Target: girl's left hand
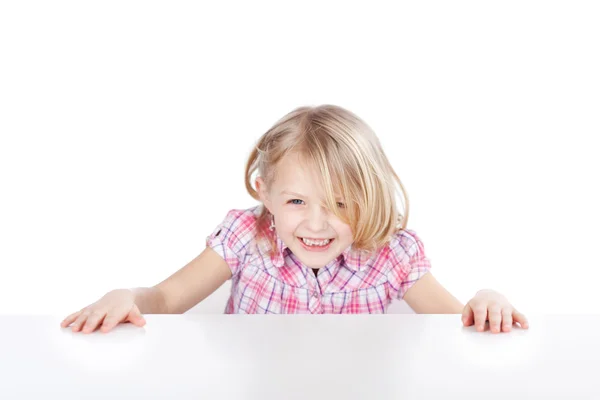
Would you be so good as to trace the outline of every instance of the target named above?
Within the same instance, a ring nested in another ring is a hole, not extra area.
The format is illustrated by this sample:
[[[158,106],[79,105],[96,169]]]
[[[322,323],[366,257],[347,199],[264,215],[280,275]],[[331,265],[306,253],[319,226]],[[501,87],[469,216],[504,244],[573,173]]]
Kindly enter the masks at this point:
[[[477,331],[483,331],[486,320],[489,320],[490,332],[497,333],[501,331],[508,332],[511,330],[513,323],[518,322],[523,329],[528,329],[528,322],[525,316],[513,307],[504,296],[492,290],[480,290],[466,305],[463,310],[462,319],[464,326],[470,326],[475,324]]]

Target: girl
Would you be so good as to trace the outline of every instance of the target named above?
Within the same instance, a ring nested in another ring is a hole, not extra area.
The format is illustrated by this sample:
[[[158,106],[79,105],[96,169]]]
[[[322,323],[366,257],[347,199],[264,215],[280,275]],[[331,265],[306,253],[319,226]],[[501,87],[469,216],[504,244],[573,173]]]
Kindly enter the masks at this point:
[[[425,254],[423,243],[414,231],[406,229],[408,217],[408,199],[400,180],[390,164],[375,134],[367,124],[349,110],[333,105],[322,105],[317,107],[300,107],[287,114],[262,136],[249,157],[245,172],[245,184],[249,194],[261,204],[246,210],[233,209],[206,240],[206,249],[192,261],[162,282],[150,288],[120,289],[109,292],[96,302],[65,318],[60,325],[66,327],[73,323],[72,331],[93,332],[98,326],[105,333],[121,322],[130,322],[143,327],[145,313],[183,313],[212,293],[228,279],[232,279],[231,293],[225,309],[227,313],[385,313],[392,299],[403,299],[417,313],[461,313],[464,326],[476,325],[477,330],[482,331],[487,320],[492,332],[510,331],[514,322],[528,328],[527,320],[500,294],[490,290],[481,290],[464,306],[438,283],[430,271],[431,265]],[[399,211],[396,200],[398,187],[406,206],[405,215]],[[256,171],[255,187],[251,184]]]

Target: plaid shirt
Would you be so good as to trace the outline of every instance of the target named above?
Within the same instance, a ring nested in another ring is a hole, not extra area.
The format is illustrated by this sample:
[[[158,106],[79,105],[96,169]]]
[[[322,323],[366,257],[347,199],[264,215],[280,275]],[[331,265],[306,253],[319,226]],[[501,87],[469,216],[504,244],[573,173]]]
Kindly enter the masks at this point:
[[[401,299],[409,288],[431,268],[429,259],[425,256],[423,243],[413,230],[397,231],[388,244],[368,258],[363,254],[356,251],[350,246],[335,259],[319,270],[317,276],[295,256],[275,232],[278,252],[273,259],[269,254],[267,246],[258,246],[254,243],[256,222],[261,209],[260,205],[249,209],[229,211],[223,222],[206,239],[206,244],[219,254],[228,264],[232,273],[231,294],[225,308],[225,313],[313,313],[385,313],[390,302],[394,299]]]

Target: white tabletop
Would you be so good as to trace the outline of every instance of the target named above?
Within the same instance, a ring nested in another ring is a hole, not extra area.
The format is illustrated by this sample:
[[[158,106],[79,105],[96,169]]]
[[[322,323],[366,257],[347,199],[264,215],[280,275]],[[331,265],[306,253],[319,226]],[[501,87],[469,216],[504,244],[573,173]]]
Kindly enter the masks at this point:
[[[107,334],[96,332],[89,334],[75,333],[59,326],[62,317],[0,315],[0,399],[60,398],[65,399],[200,399],[448,399],[503,399],[526,398],[563,399],[600,399],[600,316],[529,316],[531,328],[523,331],[517,327],[510,333],[494,334],[461,327],[459,315],[146,315],[147,323],[143,329],[130,324],[120,325]]]

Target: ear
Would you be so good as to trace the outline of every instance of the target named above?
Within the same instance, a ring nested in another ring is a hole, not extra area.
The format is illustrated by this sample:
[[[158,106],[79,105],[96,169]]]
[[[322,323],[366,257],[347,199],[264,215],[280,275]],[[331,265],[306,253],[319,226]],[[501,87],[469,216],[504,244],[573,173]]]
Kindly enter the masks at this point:
[[[268,210],[268,211],[272,213],[272,206],[269,194],[266,186],[262,177],[257,177],[255,181],[255,185],[260,198],[263,203]]]

